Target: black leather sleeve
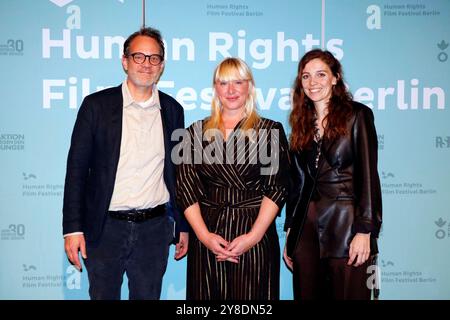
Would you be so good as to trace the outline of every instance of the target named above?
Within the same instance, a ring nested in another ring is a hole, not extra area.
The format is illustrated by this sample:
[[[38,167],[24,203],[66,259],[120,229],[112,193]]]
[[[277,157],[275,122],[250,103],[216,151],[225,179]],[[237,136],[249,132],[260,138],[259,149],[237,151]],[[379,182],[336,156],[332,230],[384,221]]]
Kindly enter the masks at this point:
[[[297,162],[297,158],[295,152],[290,151],[289,156],[289,180],[288,195],[286,205],[286,217],[284,227],[284,231],[287,231],[292,226],[292,222],[297,206],[299,202],[303,187],[304,183],[304,172],[300,168],[300,166]]]
[[[374,123],[374,118],[372,110],[366,106],[358,104],[357,112],[355,122],[352,129],[353,149],[353,153],[355,158],[354,173],[354,189],[356,198],[355,209],[355,219],[353,224],[352,231],[356,233],[371,233],[371,236],[377,238],[380,231],[382,220],[382,202],[380,181],[377,168],[378,154],[378,146],[377,135]]]

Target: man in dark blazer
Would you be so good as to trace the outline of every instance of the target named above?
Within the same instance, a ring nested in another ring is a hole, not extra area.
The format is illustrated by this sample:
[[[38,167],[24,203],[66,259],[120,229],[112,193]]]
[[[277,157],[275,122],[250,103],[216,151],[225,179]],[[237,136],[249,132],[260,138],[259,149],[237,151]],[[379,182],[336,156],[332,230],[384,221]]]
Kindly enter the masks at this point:
[[[159,31],[151,28],[144,28],[129,36],[125,42],[122,62],[127,78],[120,86],[100,91],[86,97],[81,105],[73,131],[67,164],[63,211],[63,231],[65,242],[65,250],[70,261],[81,271],[79,255],[80,250],[88,273],[90,287],[89,292],[91,299],[119,300],[123,276],[126,271],[129,282],[129,299],[160,299],[162,279],[166,269],[170,244],[175,241],[176,245],[175,259],[180,259],[186,254],[188,246],[188,226],[175,204],[175,168],[170,156],[175,143],[170,140],[173,130],[184,128],[184,115],[182,107],[176,100],[157,89],[156,84],[164,68],[164,45]]]

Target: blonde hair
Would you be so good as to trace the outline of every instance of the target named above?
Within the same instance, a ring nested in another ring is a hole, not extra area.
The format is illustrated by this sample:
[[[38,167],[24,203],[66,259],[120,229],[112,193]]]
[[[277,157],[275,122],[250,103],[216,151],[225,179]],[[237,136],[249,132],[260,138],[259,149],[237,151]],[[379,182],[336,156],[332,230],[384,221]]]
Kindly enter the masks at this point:
[[[249,129],[256,128],[260,118],[256,110],[256,93],[254,79],[251,70],[245,62],[238,58],[230,57],[223,60],[215,69],[213,79],[213,88],[216,82],[219,81],[247,80],[249,83],[249,93],[246,99],[245,106],[245,119],[242,124],[240,129],[245,132]],[[203,133],[210,129],[220,129],[222,124],[221,107],[220,101],[215,90],[213,89],[213,95],[211,107],[211,116],[206,121],[203,128]]]

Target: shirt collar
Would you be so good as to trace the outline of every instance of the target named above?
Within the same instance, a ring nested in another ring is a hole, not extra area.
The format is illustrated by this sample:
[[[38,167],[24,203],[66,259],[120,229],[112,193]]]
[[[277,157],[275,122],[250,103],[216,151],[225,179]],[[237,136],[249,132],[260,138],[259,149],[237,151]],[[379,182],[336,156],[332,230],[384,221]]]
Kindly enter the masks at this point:
[[[156,107],[159,109],[161,109],[159,98],[158,90],[156,84],[153,85],[152,90],[152,96],[147,100],[143,102],[136,102],[133,98],[130,92],[127,84],[127,80],[125,80],[122,84],[123,108],[124,107],[125,108],[131,106],[131,105],[135,105],[145,109],[151,107]]]

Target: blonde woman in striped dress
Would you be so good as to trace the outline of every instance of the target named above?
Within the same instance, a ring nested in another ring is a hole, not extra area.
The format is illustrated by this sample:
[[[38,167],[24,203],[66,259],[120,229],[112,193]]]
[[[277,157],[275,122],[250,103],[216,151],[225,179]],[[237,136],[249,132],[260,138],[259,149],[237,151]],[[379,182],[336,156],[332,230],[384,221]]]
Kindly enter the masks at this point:
[[[213,79],[214,91],[211,116],[188,127],[182,145],[183,162],[177,167],[177,201],[192,229],[188,253],[187,288],[187,300],[279,300],[280,249],[275,220],[283,206],[286,198],[288,178],[288,144],[282,125],[278,122],[260,117],[256,111],[256,97],[254,80],[250,69],[240,58],[227,58],[216,67]]]

